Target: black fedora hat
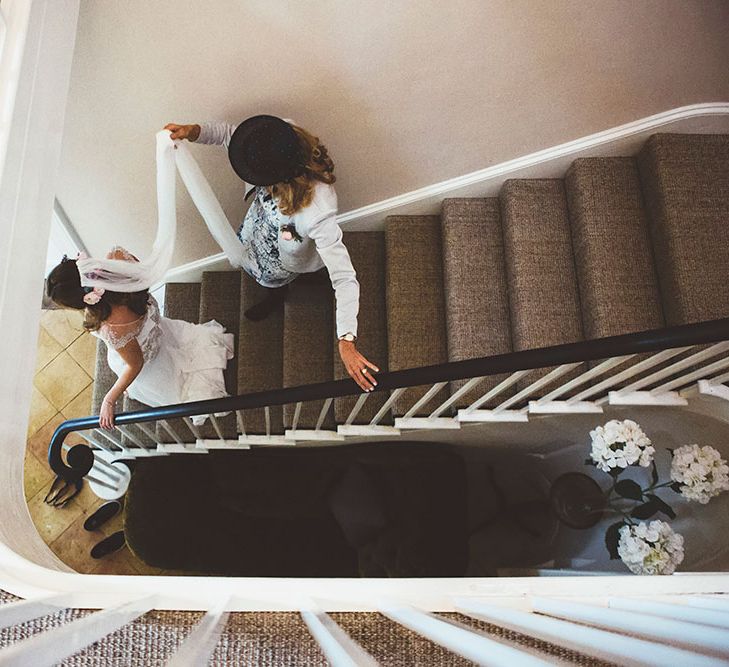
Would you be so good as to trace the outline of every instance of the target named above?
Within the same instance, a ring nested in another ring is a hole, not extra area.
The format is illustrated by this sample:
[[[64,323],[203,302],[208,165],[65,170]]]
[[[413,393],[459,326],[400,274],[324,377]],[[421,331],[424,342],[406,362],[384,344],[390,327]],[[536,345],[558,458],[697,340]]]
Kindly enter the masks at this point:
[[[280,118],[268,115],[259,115],[247,119],[238,126],[231,137],[228,152],[230,162],[237,175],[244,181],[253,185],[265,186],[289,180],[303,173],[305,166],[305,159],[300,140],[291,125]]]

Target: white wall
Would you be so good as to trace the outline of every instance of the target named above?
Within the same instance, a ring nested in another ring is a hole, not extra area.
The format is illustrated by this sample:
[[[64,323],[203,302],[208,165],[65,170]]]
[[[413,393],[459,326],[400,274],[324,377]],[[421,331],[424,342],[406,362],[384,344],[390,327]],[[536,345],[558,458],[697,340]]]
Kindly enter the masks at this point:
[[[167,121],[197,121],[216,117],[238,122],[252,113],[269,112],[289,117],[317,132],[327,143],[338,164],[340,209],[344,211],[680,105],[729,99],[729,39],[729,3],[719,0],[643,0],[634,4],[619,0],[471,0],[400,2],[342,0],[312,3],[262,0],[174,0],[87,0],[83,1],[73,70],[58,196],[92,253],[119,242],[144,255],[151,245],[155,228],[153,133]],[[236,220],[242,211],[241,188],[222,151],[200,146],[196,150],[229,215]],[[181,193],[180,235],[175,264],[215,253],[217,248],[193,212],[186,195]]]

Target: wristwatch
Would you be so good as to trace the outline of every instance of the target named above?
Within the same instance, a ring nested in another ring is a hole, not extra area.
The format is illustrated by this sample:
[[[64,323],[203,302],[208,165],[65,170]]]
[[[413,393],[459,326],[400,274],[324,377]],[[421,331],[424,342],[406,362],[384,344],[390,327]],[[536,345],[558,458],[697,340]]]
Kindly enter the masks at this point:
[[[341,340],[349,342],[353,342],[356,340],[356,336],[351,333],[347,333],[339,337],[339,340]]]

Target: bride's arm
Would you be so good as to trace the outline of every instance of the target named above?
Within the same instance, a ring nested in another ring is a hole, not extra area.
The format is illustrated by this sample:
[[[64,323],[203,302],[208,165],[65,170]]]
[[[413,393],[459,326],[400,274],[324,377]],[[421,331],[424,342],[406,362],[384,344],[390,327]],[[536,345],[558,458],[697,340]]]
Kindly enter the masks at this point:
[[[113,430],[114,424],[114,407],[116,402],[141,372],[144,365],[144,360],[142,352],[136,338],[132,338],[127,344],[115,350],[125,363],[125,368],[114,384],[104,397],[99,415],[101,427],[108,430]]]

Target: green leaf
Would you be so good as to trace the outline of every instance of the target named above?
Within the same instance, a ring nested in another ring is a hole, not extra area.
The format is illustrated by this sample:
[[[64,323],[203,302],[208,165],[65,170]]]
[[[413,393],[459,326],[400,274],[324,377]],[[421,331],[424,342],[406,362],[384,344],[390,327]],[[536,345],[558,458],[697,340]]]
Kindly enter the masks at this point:
[[[667,516],[671,519],[675,519],[676,515],[673,509],[659,497],[653,494],[647,494],[647,496],[651,502],[655,503],[658,510]]]
[[[618,552],[619,532],[620,528],[625,525],[625,521],[620,521],[608,527],[605,536],[605,544],[610,556],[611,561],[612,560],[620,558]]]
[[[640,486],[634,481],[625,479],[618,482],[617,483],[614,488],[616,493],[622,497],[634,500],[640,500],[644,497]]]
[[[610,469],[609,473],[613,478],[617,478],[623,471],[624,469],[622,468],[617,467]]]
[[[657,467],[654,459],[651,463],[651,484],[653,485],[657,484],[658,480],[658,474]]]
[[[631,516],[641,520],[649,519],[660,510],[656,503],[651,500],[634,508],[631,513]]]

